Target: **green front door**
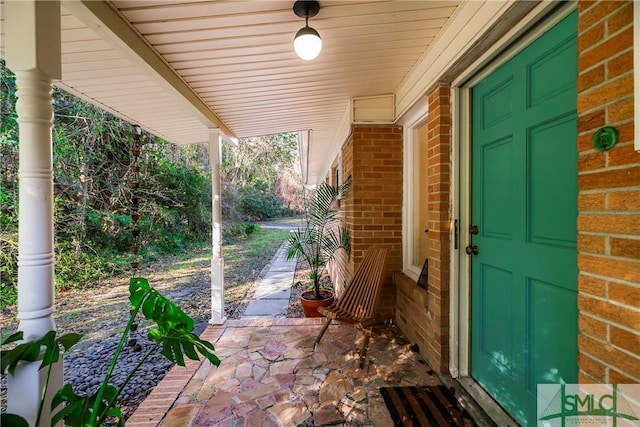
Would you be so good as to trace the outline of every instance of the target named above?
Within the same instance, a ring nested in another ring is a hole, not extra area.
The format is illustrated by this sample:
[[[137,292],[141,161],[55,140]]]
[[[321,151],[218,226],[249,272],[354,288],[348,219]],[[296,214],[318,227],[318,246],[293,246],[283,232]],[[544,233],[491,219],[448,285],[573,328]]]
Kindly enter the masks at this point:
[[[527,47],[472,88],[472,223],[479,227],[472,240],[479,252],[472,256],[472,316],[471,375],[509,412],[524,425],[536,425],[536,388],[539,383],[575,383],[577,379],[577,266],[576,235],[577,198],[576,105],[577,52],[576,47],[577,17],[575,11],[538,38]]]

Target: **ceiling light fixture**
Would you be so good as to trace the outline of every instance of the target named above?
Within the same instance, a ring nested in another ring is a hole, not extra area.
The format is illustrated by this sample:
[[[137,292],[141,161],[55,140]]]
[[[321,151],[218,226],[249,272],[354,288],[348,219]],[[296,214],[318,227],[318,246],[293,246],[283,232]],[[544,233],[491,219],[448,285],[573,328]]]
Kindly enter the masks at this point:
[[[313,60],[318,56],[322,48],[322,41],[318,32],[309,26],[308,21],[310,17],[314,17],[318,12],[320,7],[318,1],[309,1],[297,0],[293,6],[293,11],[298,17],[305,18],[306,25],[298,31],[294,39],[294,48],[297,54],[301,59],[308,60]]]

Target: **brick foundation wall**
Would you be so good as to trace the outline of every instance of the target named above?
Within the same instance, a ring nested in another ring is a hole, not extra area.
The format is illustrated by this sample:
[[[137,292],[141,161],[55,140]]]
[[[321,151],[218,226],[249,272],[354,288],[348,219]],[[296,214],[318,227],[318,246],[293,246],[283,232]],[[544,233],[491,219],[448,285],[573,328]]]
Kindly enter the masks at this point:
[[[421,354],[435,371],[442,373],[448,372],[449,344],[449,315],[450,241],[451,208],[450,203],[451,138],[450,91],[449,86],[438,86],[428,94],[429,111],[427,125],[428,174],[429,264],[429,275],[427,292],[418,287],[415,282],[405,276],[400,276],[396,279],[397,293],[396,322],[408,338],[418,344]]]
[[[346,217],[346,224],[351,234],[352,250],[351,267],[359,265],[367,249],[373,245],[386,247],[390,250],[386,276],[377,313],[382,316],[391,317],[395,306],[395,294],[392,273],[402,270],[402,189],[403,137],[401,127],[376,125],[368,126],[354,125],[352,136],[342,149],[343,177],[351,176],[351,185],[345,205]]]
[[[579,53],[578,102],[578,180],[579,194],[578,198],[579,336],[579,381],[586,383],[640,383],[640,154],[633,149],[633,6],[631,1],[579,1],[578,48]],[[599,152],[592,147],[591,138],[596,130],[605,125],[615,127],[619,133],[619,143],[608,152]]]

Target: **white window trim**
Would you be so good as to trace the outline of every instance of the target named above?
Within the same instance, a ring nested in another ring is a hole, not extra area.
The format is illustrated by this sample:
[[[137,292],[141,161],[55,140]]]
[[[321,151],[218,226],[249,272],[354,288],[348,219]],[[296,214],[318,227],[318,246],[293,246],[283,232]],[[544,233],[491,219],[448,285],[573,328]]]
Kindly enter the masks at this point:
[[[337,184],[339,185],[343,183],[345,180],[343,173],[343,161],[342,150],[341,150],[338,155],[338,163],[337,168],[338,176],[338,180]]]
[[[414,181],[412,178],[414,173],[413,148],[414,130],[427,119],[428,109],[428,104],[426,96],[421,98],[417,102],[397,123],[403,126],[403,196],[402,221],[403,273],[414,280],[418,280],[421,269],[411,264],[412,248],[412,238],[413,234],[412,229],[414,222],[414,212],[413,208],[414,200]]]

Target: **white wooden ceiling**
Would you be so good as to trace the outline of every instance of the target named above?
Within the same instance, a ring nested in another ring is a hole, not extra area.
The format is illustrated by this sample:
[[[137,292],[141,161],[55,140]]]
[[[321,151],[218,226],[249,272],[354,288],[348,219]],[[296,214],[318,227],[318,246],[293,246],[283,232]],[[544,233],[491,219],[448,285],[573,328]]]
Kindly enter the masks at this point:
[[[309,157],[309,181],[321,178],[338,134],[351,98],[395,93],[414,68],[427,55],[432,44],[459,9],[459,1],[321,1],[319,14],[308,22],[323,38],[323,50],[317,59],[309,61],[300,60],[293,51],[293,36],[305,23],[292,12],[293,1],[233,1],[117,0],[102,2],[73,0],[62,2],[62,48],[63,76],[60,85],[88,99],[170,141],[181,144],[207,141],[207,126],[215,126],[231,136],[242,137],[284,132],[311,130]]]

